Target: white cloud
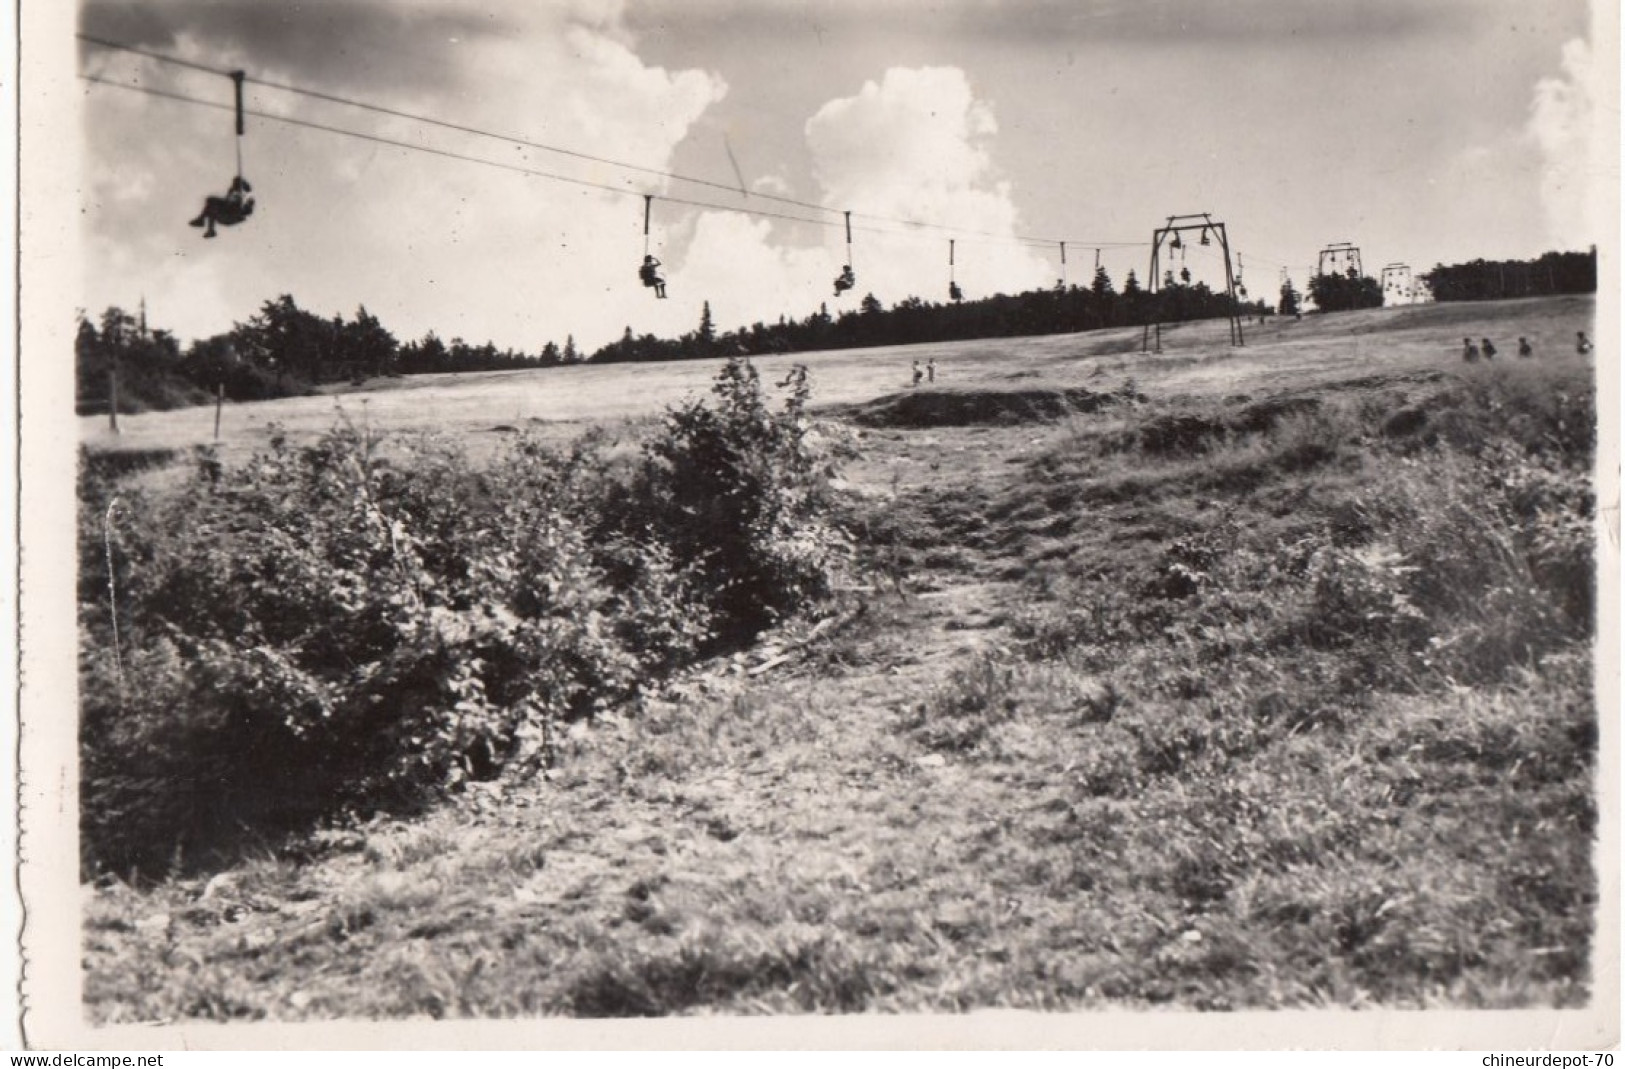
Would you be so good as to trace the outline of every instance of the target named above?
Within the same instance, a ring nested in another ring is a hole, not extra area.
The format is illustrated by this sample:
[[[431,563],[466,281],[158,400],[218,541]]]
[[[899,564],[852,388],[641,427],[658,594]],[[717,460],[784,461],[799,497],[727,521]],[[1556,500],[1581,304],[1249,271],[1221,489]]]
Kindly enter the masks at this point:
[[[877,211],[919,210],[921,197],[932,202],[983,181],[991,166],[983,141],[998,130],[990,107],[974,99],[966,75],[956,68],[888,69],[880,83],[867,82],[857,96],[831,100],[806,123],[806,136],[816,158],[816,169],[831,204],[847,204],[860,197]]]
[[[681,329],[691,329],[698,322],[699,300],[709,298],[715,322],[724,330],[762,320],[775,323],[780,312],[803,318],[829,293],[829,283],[834,271],[822,250],[798,247],[778,239],[772,222],[736,214],[707,212],[698,219],[685,257],[679,290],[693,304],[692,315],[685,318]]]
[[[782,175],[773,174],[761,175],[750,183],[750,189],[754,192],[776,196],[785,197],[791,196],[794,191],[790,183]]]
[[[1012,292],[1046,284],[1057,272],[1032,250],[1014,243],[1018,219],[1009,184],[996,178],[989,147],[998,127],[990,104],[976,99],[964,71],[949,66],[912,69],[892,68],[877,82],[867,82],[856,96],[829,101],[806,123],[806,133],[827,207],[854,211],[860,293],[872,290],[888,303],[915,292],[938,298],[946,287],[948,239],[956,239],[957,277],[971,297],[995,291]],[[897,229],[894,224],[872,220],[876,216],[952,225],[956,232],[921,227],[902,234],[865,233],[866,228]]]
[[[1586,41],[1575,38],[1564,45],[1561,77],[1541,79],[1535,87],[1527,130],[1544,156],[1540,187],[1549,238],[1562,248],[1582,247],[1598,240],[1590,208],[1595,123],[1597,119],[1594,58]]]
[[[581,345],[596,345],[621,332],[625,301],[642,298],[634,272],[642,250],[642,192],[662,192],[664,178],[333,105],[250,85],[249,108],[626,190],[617,194],[249,117],[245,167],[259,201],[255,217],[210,242],[185,226],[206,193],[223,191],[235,162],[230,114],[97,86],[86,107],[88,308],[133,304],[145,293],[163,325],[188,338],[213,333],[251,316],[263,301],[286,291],[318,314],[350,313],[363,302],[403,339],[428,331],[533,350],[573,332]],[[670,71],[642,63],[613,19],[618,5],[524,8],[521,26],[419,42],[455,68],[456,91],[349,95],[391,107],[663,171],[698,116],[727,92],[720,78],[700,70]],[[208,98],[230,99],[230,82],[125,57],[109,74]],[[325,89],[322,73],[254,69],[255,76]],[[215,63],[231,51],[188,36],[185,54]]]
[[[1019,225],[1011,191],[992,164],[995,115],[958,68],[890,69],[855,95],[826,102],[804,126],[823,205],[855,211],[857,290],[835,300],[830,283],[846,255],[839,229],[677,205],[660,196],[693,194],[652,172],[671,170],[676,149],[728,89],[712,72],[653,67],[638,56],[618,2],[515,6],[489,31],[448,3],[416,38],[398,39],[417,23],[392,23],[390,48],[425,68],[418,79],[386,65],[360,34],[352,66],[299,62],[294,48],[262,68],[234,41],[254,39],[239,25],[189,28],[175,48],[200,63],[240,62],[257,77],[350,95],[394,108],[635,164],[641,172],[249,86],[249,107],[293,119],[361,131],[430,149],[614,187],[619,194],[250,117],[243,149],[259,206],[254,218],[208,242],[185,226],[206,193],[221,192],[231,176],[234,148],[230,114],[96,87],[86,108],[88,310],[147,299],[156,322],[187,339],[225,330],[283,292],[320,315],[350,314],[362,303],[405,341],[429,331],[533,351],[568,334],[589,351],[631,329],[668,337],[694,328],[707,299],[719,330],[855,305],[869,291],[889,305],[911,295],[946,299],[948,238],[958,238],[958,279],[970,298],[1046,284],[1057,275],[1055,263],[1010,239]],[[106,63],[108,76],[229,101],[230,82],[122,55]],[[658,302],[635,278],[644,247],[642,193],[656,194],[650,249],[666,262],[671,298]],[[790,196],[794,185],[781,168],[752,177],[754,193]],[[738,198],[740,207],[796,213],[796,209],[763,199]],[[900,227],[888,218],[942,222],[962,231]]]
[[[824,304],[834,313],[855,308],[867,292],[889,305],[913,295],[940,302],[947,299],[949,238],[956,239],[956,276],[969,298],[1047,285],[1057,275],[1057,266],[1012,240],[1018,223],[1009,185],[996,177],[989,150],[996,125],[991,107],[975,99],[964,72],[953,68],[893,69],[854,96],[827,101],[804,126],[823,205],[831,209],[822,228],[713,211],[701,212],[686,237],[686,248],[670,275],[669,300],[648,313],[648,320],[666,327],[634,325],[635,332],[678,333],[695,327],[703,300],[709,299],[718,328],[728,330],[758,320],[775,321],[781,313],[800,319]],[[831,282],[847,256],[841,211],[853,210],[853,263],[859,280],[856,289],[836,299]],[[756,191],[788,195],[790,186],[771,175],[756,180]],[[913,220],[961,227],[958,231],[900,225],[894,220]],[[808,232],[822,234],[817,244],[806,245]],[[765,210],[788,210],[770,202]]]

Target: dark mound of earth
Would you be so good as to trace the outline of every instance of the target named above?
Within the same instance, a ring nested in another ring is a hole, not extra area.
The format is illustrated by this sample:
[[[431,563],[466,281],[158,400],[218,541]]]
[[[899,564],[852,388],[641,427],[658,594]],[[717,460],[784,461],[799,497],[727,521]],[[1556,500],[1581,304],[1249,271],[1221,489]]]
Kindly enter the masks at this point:
[[[846,408],[843,415],[862,426],[918,428],[1017,423],[1053,420],[1084,412],[1091,412],[1138,396],[1124,393],[1099,393],[1081,388],[1062,389],[1030,389],[995,391],[953,390],[914,390],[882,396],[872,401]]]

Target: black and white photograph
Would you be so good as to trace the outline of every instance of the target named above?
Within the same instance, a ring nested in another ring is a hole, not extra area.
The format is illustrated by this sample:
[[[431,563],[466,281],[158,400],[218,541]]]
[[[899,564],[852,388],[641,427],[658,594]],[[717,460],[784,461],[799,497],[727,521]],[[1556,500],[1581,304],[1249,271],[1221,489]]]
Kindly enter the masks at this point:
[[[80,1049],[462,1046],[1607,1049],[1619,1044],[1618,803],[1619,7],[1576,0],[325,0],[81,0],[20,5],[21,876],[26,1043]]]

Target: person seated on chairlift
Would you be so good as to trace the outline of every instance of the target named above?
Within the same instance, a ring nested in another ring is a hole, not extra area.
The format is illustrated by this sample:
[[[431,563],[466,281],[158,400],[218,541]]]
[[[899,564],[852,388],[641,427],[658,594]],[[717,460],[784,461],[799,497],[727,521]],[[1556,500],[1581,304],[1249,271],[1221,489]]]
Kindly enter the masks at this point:
[[[841,273],[834,280],[834,290],[835,296],[839,296],[844,292],[854,287],[856,282],[855,275],[851,266],[848,264],[843,266]]]
[[[950,282],[949,294],[952,301],[957,302],[962,301],[962,291],[956,282]]]
[[[645,255],[643,263],[639,270],[639,276],[645,287],[655,288],[657,298],[663,299],[667,296],[665,291],[666,281],[658,272],[661,262],[652,255]]]
[[[241,223],[253,213],[254,199],[248,195],[253,187],[240,175],[233,178],[227,194],[223,197],[207,196],[202,211],[199,216],[189,222],[192,227],[206,227],[204,238],[216,238],[216,225],[229,226]]]

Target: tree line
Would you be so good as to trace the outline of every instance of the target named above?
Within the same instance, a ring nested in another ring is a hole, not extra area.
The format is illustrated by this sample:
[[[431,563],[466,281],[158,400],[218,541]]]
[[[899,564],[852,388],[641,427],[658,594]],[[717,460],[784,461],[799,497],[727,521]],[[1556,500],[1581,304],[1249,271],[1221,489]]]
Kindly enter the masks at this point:
[[[579,349],[571,335],[562,346],[548,340],[536,354],[439,337],[432,331],[415,341],[400,342],[364,305],[351,317],[325,318],[300,307],[290,294],[266,301],[255,316],[223,333],[182,346],[170,331],[149,328],[144,315],[111,306],[96,321],[80,314],[75,349],[79,413],[106,412],[112,371],[117,367],[120,411],[131,412],[206,403],[218,393],[235,402],[311,393],[323,384],[401,375],[538,368],[576,363],[674,360],[1079,331],[1145,323],[1154,315],[1165,322],[1269,312],[1264,302],[1238,302],[1200,282],[1188,284],[1168,273],[1156,294],[1145,291],[1131,270],[1120,293],[1103,267],[1088,287],[1063,287],[940,305],[911,296],[888,310],[870,293],[855,310],[832,315],[826,304],[802,321],[759,322],[733,332],[717,332],[707,301],[697,330],[667,340],[627,329],[621,338],[589,354]]]
[[[1131,269],[1120,292],[1104,267],[1097,269],[1091,284],[992,296],[974,301],[930,302],[913,295],[887,309],[871,292],[861,300],[857,309],[831,313],[826,302],[803,320],[782,317],[775,323],[758,322],[734,331],[717,332],[707,301],[696,329],[673,339],[634,333],[629,325],[621,337],[590,354],[596,363],[682,360],[727,355],[759,355],[969,339],[1065,333],[1144,324],[1151,321],[1178,322],[1237,314],[1248,317],[1272,314],[1266,302],[1234,299],[1202,282],[1187,283],[1168,271],[1156,293],[1146,290]]]
[[[1588,252],[1548,252],[1535,259],[1494,261],[1479,259],[1463,264],[1438,265],[1420,277],[1436,301],[1498,300],[1520,297],[1594,293],[1598,282],[1595,247]],[[1352,266],[1345,272],[1320,273],[1310,278],[1307,289],[1317,311],[1328,312],[1380,307],[1384,304],[1383,289],[1377,279],[1359,274]],[[1278,310],[1283,315],[1298,313],[1302,297],[1288,280],[1283,283]]]
[[[226,332],[182,346],[171,332],[149,328],[144,316],[111,306],[95,322],[81,312],[75,346],[79,413],[107,411],[110,373],[118,367],[120,410],[164,409],[207,402],[218,392],[231,401],[244,401],[310,393],[323,384],[399,375],[536,368],[590,361],[601,363],[695,359],[1072,332],[1240,315],[1299,314],[1305,295],[1323,313],[1382,306],[1381,283],[1352,270],[1312,276],[1304,295],[1286,280],[1273,309],[1261,300],[1241,300],[1166,271],[1155,293],[1145,289],[1131,269],[1119,291],[1105,268],[1097,269],[1090,284],[940,303],[911,296],[887,309],[871,292],[854,309],[832,314],[826,303],[801,321],[786,318],[719,333],[706,301],[697,329],[672,339],[634,333],[629,325],[619,339],[587,354],[569,336],[562,346],[548,340],[536,354],[428,334],[403,344],[363,306],[351,317],[322,317],[299,307],[290,294],[264,302],[257,314]],[[1548,252],[1534,260],[1485,261],[1439,266],[1421,276],[1439,302],[1596,292],[1596,251],[1586,252]]]
[[[536,354],[455,339],[445,342],[432,331],[419,340],[402,343],[362,305],[352,317],[322,317],[299,307],[290,294],[265,302],[257,314],[226,332],[182,346],[170,331],[148,327],[144,312],[133,314],[115,305],[94,321],[81,312],[76,337],[77,408],[81,415],[106,411],[110,391],[109,376],[117,366],[120,411],[128,412],[179,407],[211,400],[218,391],[231,401],[248,401],[310,393],[323,384],[409,374],[503,370],[543,367],[582,360],[572,336],[561,347],[550,341]]]
[[[1436,301],[1474,301],[1550,295],[1595,293],[1597,288],[1597,265],[1596,250],[1594,245],[1588,252],[1548,252],[1533,260],[1476,260],[1466,263],[1436,266],[1422,277],[1429,285]]]

